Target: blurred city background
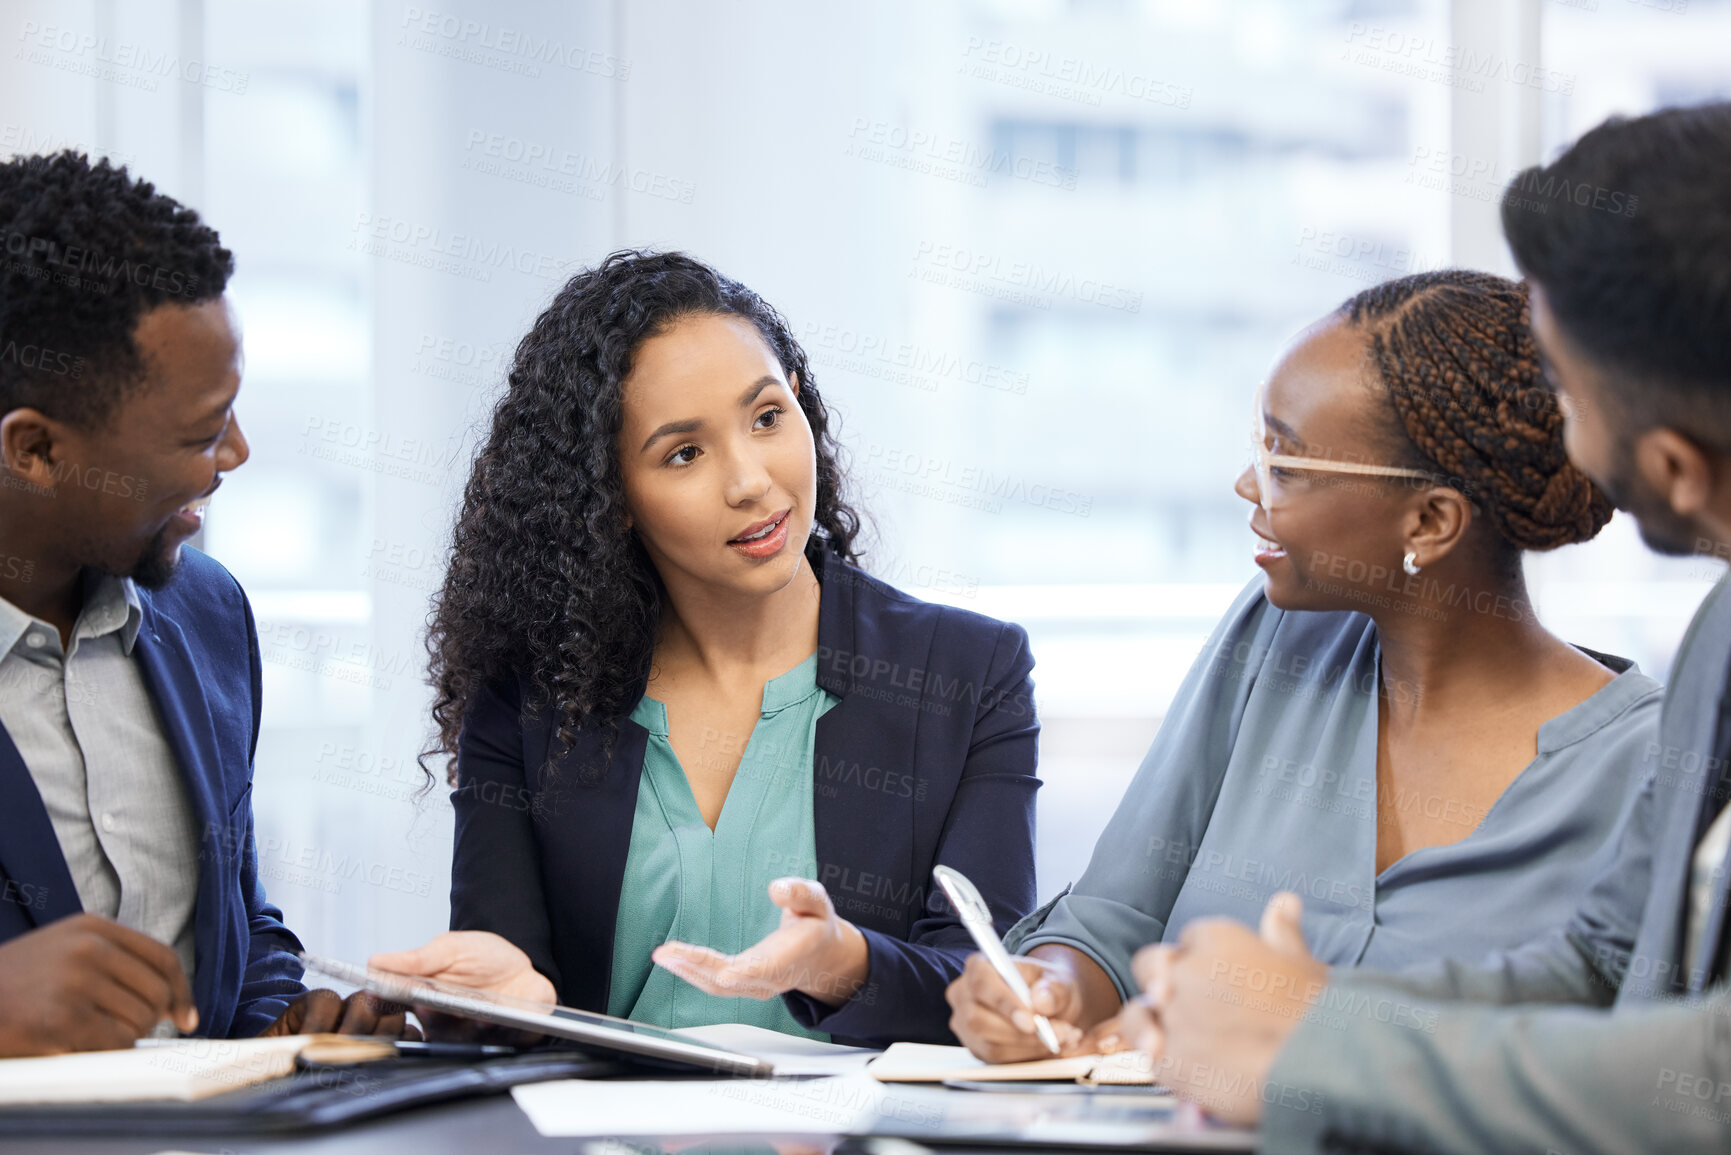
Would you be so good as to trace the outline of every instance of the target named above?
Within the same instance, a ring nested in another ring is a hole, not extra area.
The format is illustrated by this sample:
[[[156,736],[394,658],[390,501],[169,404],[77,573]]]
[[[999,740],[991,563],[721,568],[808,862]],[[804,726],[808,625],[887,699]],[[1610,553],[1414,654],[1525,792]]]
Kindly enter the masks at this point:
[[[785,312],[802,338],[852,454],[855,494],[875,523],[869,567],[910,592],[1021,622],[1032,634],[1042,730],[1039,869],[1042,898],[1076,876],[1212,623],[1254,570],[1245,504],[1230,491],[1244,460],[1251,392],[1287,337],[1369,283],[1451,263],[1511,272],[1495,221],[1501,186],[1606,116],[1731,95],[1731,3],[1708,0],[682,0],[377,0],[3,0],[0,154],[74,147],[122,161],[204,214],[238,256],[231,294],[244,322],[248,369],[238,411],[254,453],[210,508],[204,544],[248,589],[260,623],[267,693],[254,796],[264,882],[311,950],[351,957],[417,942],[445,926],[451,813],[442,788],[417,801],[428,702],[421,637],[459,491],[515,342],[568,274],[623,246],[686,249],[746,282]],[[1653,557],[1620,515],[1594,543],[1530,559],[1529,575],[1543,619],[1567,639],[1633,658],[1659,678],[1718,565]]]

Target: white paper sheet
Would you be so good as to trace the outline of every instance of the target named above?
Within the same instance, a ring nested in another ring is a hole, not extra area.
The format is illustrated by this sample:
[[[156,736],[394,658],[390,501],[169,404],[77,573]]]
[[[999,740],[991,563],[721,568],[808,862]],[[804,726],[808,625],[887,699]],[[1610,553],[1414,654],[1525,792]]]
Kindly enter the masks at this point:
[[[859,1075],[809,1079],[666,1081],[555,1081],[513,1087],[512,1096],[543,1137],[766,1134],[771,1135],[834,1135],[860,1130],[875,1118],[886,1089],[867,1076]]]
[[[679,1029],[675,1032],[701,1042],[773,1062],[778,1076],[841,1075],[863,1070],[866,1064],[882,1052],[871,1048],[847,1047],[744,1024],[717,1024]]]
[[[745,1136],[798,1138],[855,1134],[896,1135],[929,1145],[960,1140],[1012,1143],[1032,1138],[1058,1145],[1111,1145],[1146,1148],[1252,1150],[1256,1144],[1255,1132],[1207,1128],[1194,1108],[1151,1096],[1104,1094],[1077,1087],[1075,1094],[952,1091],[934,1087],[883,1084],[862,1073],[838,1077],[771,1079],[686,1078],[649,1081],[571,1080],[514,1087],[511,1094],[540,1134],[548,1138],[687,1139]]]

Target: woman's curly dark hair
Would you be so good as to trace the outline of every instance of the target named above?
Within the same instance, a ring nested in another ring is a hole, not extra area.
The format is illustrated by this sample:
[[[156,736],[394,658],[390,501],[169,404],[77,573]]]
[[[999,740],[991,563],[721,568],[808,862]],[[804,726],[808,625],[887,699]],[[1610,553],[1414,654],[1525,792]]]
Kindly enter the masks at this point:
[[[625,250],[570,278],[518,345],[486,443],[475,459],[453,535],[443,587],[434,597],[427,639],[437,735],[420,760],[432,781],[428,758],[447,756],[446,778],[454,785],[459,734],[469,709],[485,685],[521,677],[528,682],[524,712],[551,708],[557,730],[550,761],[571,747],[579,730],[627,716],[648,677],[661,611],[662,587],[654,566],[627,523],[627,509],[615,446],[621,428],[622,385],[643,342],[693,314],[736,315],[754,324],[786,373],[798,376],[797,400],[814,434],[816,464],[815,531],[807,548],[817,571],[824,548],[854,562],[860,518],[844,498],[840,448],[807,358],[784,318],[753,291],[684,253]]]

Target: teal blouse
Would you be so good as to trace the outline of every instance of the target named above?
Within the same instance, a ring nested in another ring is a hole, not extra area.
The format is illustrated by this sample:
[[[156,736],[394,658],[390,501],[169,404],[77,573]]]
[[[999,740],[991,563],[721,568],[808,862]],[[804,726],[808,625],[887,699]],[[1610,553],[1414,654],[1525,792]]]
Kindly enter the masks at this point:
[[[817,686],[815,654],[764,686],[761,714],[747,743],[714,830],[704,822],[680,762],[671,747],[665,705],[645,694],[630,716],[649,732],[616,922],[608,1013],[666,1027],[738,1022],[828,1041],[828,1034],[800,1026],[781,999],[723,998],[709,995],[651,962],[651,951],[668,940],[679,940],[736,955],[780,927],[780,909],[768,899],[767,884],[779,877],[817,878],[812,767],[816,723],[839,699]],[[728,737],[721,736],[717,756],[727,756]]]

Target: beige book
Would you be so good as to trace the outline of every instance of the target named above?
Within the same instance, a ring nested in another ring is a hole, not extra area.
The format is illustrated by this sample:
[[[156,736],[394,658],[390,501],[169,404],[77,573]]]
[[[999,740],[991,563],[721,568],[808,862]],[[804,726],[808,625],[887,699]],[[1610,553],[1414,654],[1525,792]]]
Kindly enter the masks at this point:
[[[907,1043],[895,1043],[865,1068],[879,1082],[941,1082],[949,1080],[994,1081],[1074,1081],[1082,1084],[1153,1085],[1151,1058],[1140,1050],[1035,1060],[1010,1064],[988,1064],[975,1057],[963,1047]]]
[[[249,1039],[182,1039],[119,1050],[0,1060],[0,1105],[118,1102],[152,1100],[191,1101],[286,1075],[294,1071],[297,1055],[312,1042],[329,1044],[336,1036],[304,1035]]]

